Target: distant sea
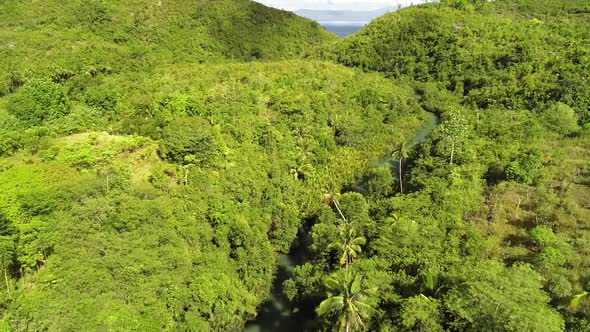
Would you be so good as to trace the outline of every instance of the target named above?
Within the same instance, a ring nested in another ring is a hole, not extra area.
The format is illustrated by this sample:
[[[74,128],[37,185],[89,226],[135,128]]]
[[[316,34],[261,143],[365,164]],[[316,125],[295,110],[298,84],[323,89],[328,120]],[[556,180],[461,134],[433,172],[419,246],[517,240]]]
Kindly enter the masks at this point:
[[[323,26],[329,31],[341,37],[345,37],[354,33],[358,31],[364,27],[370,21],[318,21]]]

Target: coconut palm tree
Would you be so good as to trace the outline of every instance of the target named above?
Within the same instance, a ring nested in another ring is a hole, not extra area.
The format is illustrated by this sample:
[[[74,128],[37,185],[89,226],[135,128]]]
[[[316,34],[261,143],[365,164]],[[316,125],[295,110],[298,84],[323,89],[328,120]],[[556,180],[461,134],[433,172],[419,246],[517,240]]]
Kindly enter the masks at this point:
[[[321,302],[316,309],[317,316],[332,315],[337,316],[339,324],[338,330],[349,332],[363,328],[365,325],[363,320],[368,318],[371,314],[377,311],[366,302],[369,296],[375,290],[364,290],[362,286],[362,278],[348,270],[340,270],[334,275],[328,278],[325,283],[328,290],[328,298]]]
[[[358,236],[356,231],[351,225],[345,224],[340,227],[340,239],[334,242],[329,245],[328,249],[332,250],[333,249],[339,250],[342,254],[340,260],[340,265],[345,267],[347,269],[352,262],[362,251],[361,246],[366,244],[366,238],[362,236]]]
[[[337,198],[340,194],[331,191],[323,195],[323,198],[324,202],[328,205],[332,205],[332,203],[341,217],[345,222],[349,222],[348,221],[342,212],[339,206],[339,204]]]
[[[403,173],[402,166],[404,159],[408,158],[409,156],[409,151],[407,147],[406,143],[400,143],[396,149],[392,154],[392,158],[396,159],[397,158],[399,162],[398,174],[399,174],[400,193],[404,194],[403,193],[403,184],[402,175]]]

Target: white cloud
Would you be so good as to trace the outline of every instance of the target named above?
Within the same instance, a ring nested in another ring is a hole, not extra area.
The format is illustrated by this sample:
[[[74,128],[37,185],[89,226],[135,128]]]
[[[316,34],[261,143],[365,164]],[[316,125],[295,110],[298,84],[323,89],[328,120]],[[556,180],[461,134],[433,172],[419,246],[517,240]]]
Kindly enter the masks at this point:
[[[372,10],[387,7],[396,7],[399,5],[404,6],[425,2],[425,0],[367,0],[363,1],[359,0],[256,0],[268,6],[289,10],[306,9],[331,9],[336,10],[341,9],[364,10]]]

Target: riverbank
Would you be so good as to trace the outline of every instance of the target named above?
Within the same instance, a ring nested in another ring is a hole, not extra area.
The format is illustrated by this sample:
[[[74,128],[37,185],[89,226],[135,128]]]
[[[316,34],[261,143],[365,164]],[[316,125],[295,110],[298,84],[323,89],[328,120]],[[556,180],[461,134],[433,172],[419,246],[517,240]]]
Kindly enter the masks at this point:
[[[287,332],[299,332],[304,330],[308,321],[315,317],[299,310],[293,310],[289,301],[283,293],[283,284],[290,276],[292,271],[295,267],[304,263],[305,257],[305,248],[295,244],[289,254],[279,254],[277,260],[278,267],[277,272],[272,288],[270,296],[260,309],[256,319],[247,323],[243,332],[272,332],[276,331]],[[439,115],[427,111],[427,118],[426,125],[416,133],[415,137],[409,143],[410,147],[424,142],[438,125],[440,121]],[[393,170],[398,171],[396,167],[397,161],[390,156],[386,156],[378,161],[379,165],[390,164]],[[355,191],[363,192],[362,184],[357,184],[351,188]]]

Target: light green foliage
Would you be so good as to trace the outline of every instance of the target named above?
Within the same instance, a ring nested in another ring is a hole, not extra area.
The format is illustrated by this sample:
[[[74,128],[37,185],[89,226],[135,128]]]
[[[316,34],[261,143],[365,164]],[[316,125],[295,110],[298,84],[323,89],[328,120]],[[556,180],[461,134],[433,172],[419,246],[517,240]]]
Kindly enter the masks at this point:
[[[458,110],[453,110],[445,114],[444,119],[438,130],[439,134],[442,138],[443,147],[448,150],[449,156],[449,163],[452,164],[454,159],[456,150],[460,149],[461,145],[468,135],[469,133],[469,124],[465,116]]]
[[[590,159],[589,120],[590,7],[586,1],[496,0],[451,0],[411,7],[381,17],[354,35],[339,41],[316,23],[245,0],[159,1],[5,1],[0,4],[0,275],[0,329],[19,331],[241,331],[246,321],[257,317],[277,275],[276,254],[297,247],[306,262],[289,270],[281,290],[292,303],[284,308],[302,315],[309,330],[424,331],[587,331],[590,308],[587,291],[590,273],[589,190]],[[426,118],[423,109],[439,115],[418,134]]]
[[[544,125],[550,130],[562,135],[568,135],[576,132],[579,130],[578,121],[578,116],[572,108],[565,104],[561,103],[557,103],[557,104],[544,111],[542,115],[542,120]]]
[[[516,157],[518,158],[507,165],[506,174],[507,179],[526,184],[535,184],[542,175],[543,166],[540,155],[535,150]]]
[[[441,314],[440,309],[440,303],[436,300],[420,295],[406,299],[402,305],[402,309],[400,314],[403,327],[409,330],[416,331],[428,331],[439,332],[444,330],[440,323],[440,318]]]
[[[61,330],[240,330],[246,320],[256,316],[256,310],[269,292],[276,262],[268,254],[289,249],[305,216],[313,215],[320,207],[324,187],[340,187],[355,180],[396,141],[404,138],[420,125],[420,109],[407,85],[396,85],[382,77],[324,62],[288,62],[223,65],[190,65],[162,67],[145,77],[101,77],[67,81],[73,104],[72,116],[89,110],[107,116],[98,122],[65,122],[66,117],[44,121],[45,125],[14,133],[17,144],[7,142],[9,158],[4,158],[0,173],[1,209],[16,230],[15,259],[10,261],[9,239],[4,240],[8,285],[13,300],[5,311],[14,330],[38,329]],[[367,207],[361,195],[342,198],[353,221],[361,226],[367,217]],[[359,101],[355,91],[370,86],[382,99]],[[321,276],[310,283],[321,288]],[[120,90],[106,98],[103,91]],[[308,284],[292,285],[298,292]],[[98,127],[111,133],[91,131]],[[92,86],[88,95],[83,90]]]
[[[497,263],[490,263],[482,266],[461,268],[457,273],[458,280],[465,280],[463,285],[452,290],[446,296],[446,304],[451,313],[458,316],[457,327],[467,330],[482,331],[562,331],[564,327],[564,321],[556,311],[548,306],[549,298],[542,290],[542,278],[527,265],[516,265],[508,269]]]
[[[531,238],[537,245],[542,246],[549,246],[554,245],[557,241],[555,234],[552,229],[546,226],[542,225],[536,227],[532,229],[530,234]]]

